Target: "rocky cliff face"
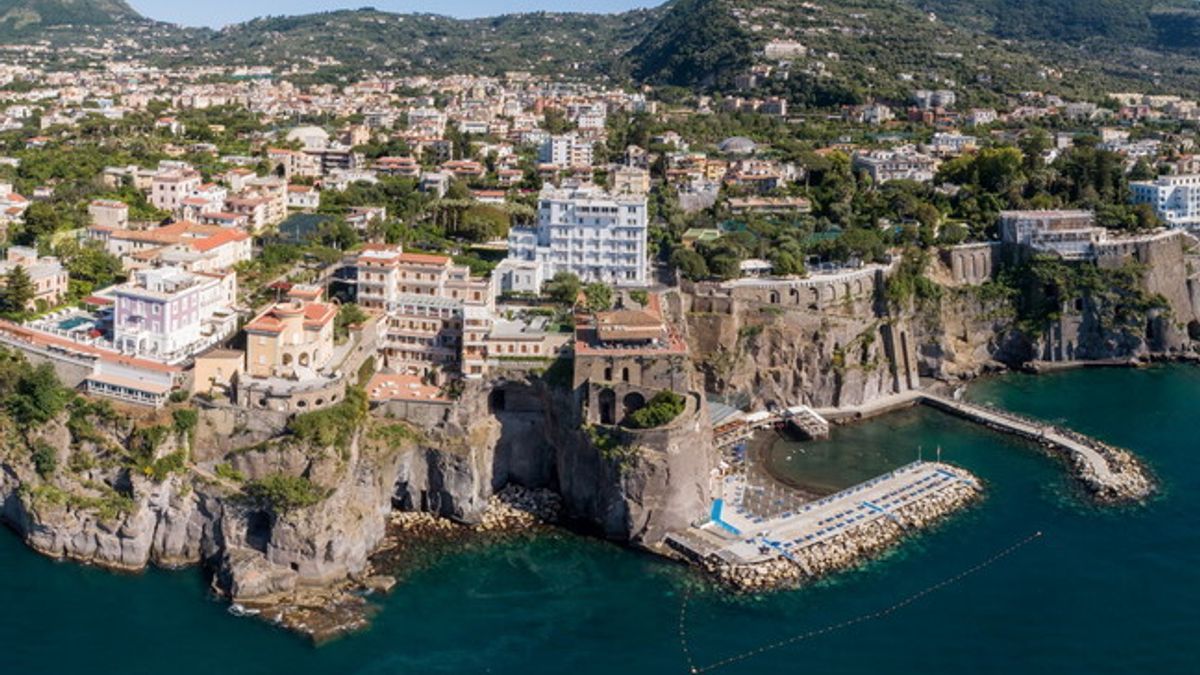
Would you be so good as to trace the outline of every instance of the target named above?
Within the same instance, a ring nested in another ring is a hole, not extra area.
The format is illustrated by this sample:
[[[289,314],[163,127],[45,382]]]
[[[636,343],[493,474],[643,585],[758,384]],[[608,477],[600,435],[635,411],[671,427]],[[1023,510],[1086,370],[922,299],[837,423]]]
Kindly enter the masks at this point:
[[[704,377],[706,390],[723,395],[738,404],[758,408],[768,405],[808,404],[817,407],[854,406],[907,389],[902,347],[886,339],[894,329],[896,335],[907,331],[907,317],[891,317],[880,311],[874,299],[858,299],[825,309],[743,302],[735,303],[725,311],[689,311],[686,320],[688,339],[693,358]]]
[[[192,462],[187,433],[161,433],[151,455],[139,464],[131,463],[130,453],[142,443],[138,434],[156,421],[121,419],[102,421],[89,416],[86,431],[68,429],[65,419],[56,420],[25,441],[12,434],[3,455],[0,491],[4,519],[38,552],[124,570],[139,570],[150,564],[173,566],[207,563],[214,567],[219,586],[234,598],[253,598],[288,592],[300,586],[329,584],[363,572],[372,550],[383,537],[386,519],[391,510],[394,480],[405,445],[370,437],[378,427],[366,424],[343,452],[279,442],[266,443],[230,456],[228,473],[238,479],[220,477]],[[314,505],[281,511],[249,502],[241,494],[242,483],[273,475],[302,476],[327,494]],[[29,447],[55,447],[59,465],[52,475],[39,474],[30,458]]]
[[[282,602],[305,589],[334,585],[369,575],[369,556],[385,537],[387,520],[394,507],[433,513],[467,523],[483,522],[496,493],[509,484],[561,494],[564,519],[619,541],[653,548],[669,530],[685,527],[706,512],[713,457],[705,407],[693,396],[685,413],[667,427],[648,431],[614,430],[603,439],[581,427],[578,394],[531,376],[472,386],[442,421],[421,431],[382,415],[368,415],[350,435],[324,446],[284,433],[285,418],[250,417],[231,409],[205,409],[183,430],[171,412],[125,414],[102,405],[66,412],[28,437],[12,428],[0,433],[0,516],[38,552],[122,570],[202,564],[213,569],[215,586],[240,602]],[[488,406],[497,391],[503,391],[504,406]],[[49,447],[53,461],[36,454]],[[253,444],[237,448],[230,437]]]
[[[507,484],[556,492],[563,498],[563,518],[616,540],[645,546],[655,545],[668,530],[684,527],[704,513],[709,502],[709,473],[715,463],[704,408],[694,402],[680,419],[666,428],[643,432],[621,431],[614,440],[615,449],[603,450],[583,427],[576,395],[537,378],[513,378],[470,389],[445,425],[433,431],[425,446],[403,458],[397,484],[397,501],[403,508],[430,511],[465,522],[478,522],[490,496]],[[487,403],[503,390],[503,410],[489,410]]]
[[[969,379],[989,371],[1018,366],[1031,358],[1033,346],[1016,330],[1016,312],[1009,297],[976,287],[946,288],[938,301],[921,304],[913,304],[910,308],[922,375],[944,380]]]

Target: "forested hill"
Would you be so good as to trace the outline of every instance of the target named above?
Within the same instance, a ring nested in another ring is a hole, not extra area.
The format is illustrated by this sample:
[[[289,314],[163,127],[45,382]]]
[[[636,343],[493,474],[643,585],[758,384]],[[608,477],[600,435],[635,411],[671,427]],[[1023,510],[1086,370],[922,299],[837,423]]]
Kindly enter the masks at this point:
[[[73,25],[94,26],[126,22],[140,22],[147,21],[123,0],[0,0],[0,37],[29,35],[48,27]]]
[[[193,45],[193,49],[213,62],[292,63],[332,58],[347,67],[441,73],[495,74],[507,70],[532,70],[565,74],[600,74],[654,25],[660,15],[660,10],[642,10],[611,14],[554,13],[540,12],[464,20],[429,14],[397,14],[365,9],[285,17],[268,17],[228,27]]]
[[[651,83],[731,91],[734,78],[756,65],[777,66],[781,59],[765,56],[763,46],[783,40],[803,45],[807,52],[789,59],[791,76],[786,83],[772,82],[768,88],[799,103],[830,104],[900,96],[916,84],[964,89],[982,98],[1034,89],[1090,97],[1112,89],[1195,88],[1200,82],[1200,43],[1191,27],[1196,0],[673,0],[662,18],[623,59],[624,71]]]
[[[756,66],[778,66],[779,59],[762,53],[766,43],[783,40],[804,45],[807,53],[790,61],[790,78],[769,80],[757,94],[785,96],[797,105],[826,105],[903,98],[916,86],[955,88],[971,103],[1031,89],[1090,98],[1118,89],[1181,91],[1200,87],[1200,0],[672,0],[657,8],[612,14],[542,12],[465,20],[429,14],[398,14],[366,9],[256,19],[219,30],[180,28],[141,17],[122,0],[0,0],[0,42],[48,41],[56,47],[114,45],[123,56],[145,56],[164,66],[187,64],[295,66],[323,81],[341,81],[372,71],[406,74],[497,74],[513,69],[563,76],[606,77],[618,82],[676,85],[695,90],[732,92],[737,78]]]
[[[910,0],[919,7],[937,13],[943,20],[1008,39],[1071,43],[1086,41],[1106,41],[1116,44],[1154,49],[1200,51],[1200,5],[1194,0]]]

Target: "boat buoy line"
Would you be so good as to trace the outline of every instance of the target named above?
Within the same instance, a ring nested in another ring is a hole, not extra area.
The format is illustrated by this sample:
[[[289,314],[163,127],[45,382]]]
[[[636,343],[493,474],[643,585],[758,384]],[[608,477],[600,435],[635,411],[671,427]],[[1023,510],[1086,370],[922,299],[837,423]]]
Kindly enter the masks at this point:
[[[685,590],[682,600],[679,617],[679,634],[681,648],[690,674],[697,674],[713,671],[763,654],[790,645],[867,622],[884,618],[904,608],[922,598],[955,583],[992,565],[1042,537],[1044,533],[1037,531],[1005,548],[979,563],[939,582],[923,589],[887,607],[840,622],[804,632],[745,651],[702,666],[697,664],[690,650],[687,632],[687,614],[691,591]]]

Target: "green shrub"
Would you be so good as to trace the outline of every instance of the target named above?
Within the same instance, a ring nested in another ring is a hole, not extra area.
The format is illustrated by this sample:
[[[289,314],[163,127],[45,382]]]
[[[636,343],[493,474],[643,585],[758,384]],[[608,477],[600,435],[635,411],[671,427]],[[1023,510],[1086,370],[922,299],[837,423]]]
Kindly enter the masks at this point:
[[[180,408],[172,412],[174,431],[180,435],[190,435],[196,428],[198,421],[198,411],[192,408]]]
[[[55,471],[57,467],[57,454],[55,448],[43,441],[38,441],[35,445],[32,452],[32,459],[37,473],[44,479],[49,478]]]
[[[238,470],[228,463],[218,463],[215,468],[215,474],[224,479],[240,483],[245,482],[246,478],[245,474]]]
[[[642,408],[629,415],[626,421],[626,426],[637,429],[646,429],[657,428],[668,424],[678,417],[684,410],[686,406],[686,399],[681,395],[669,390],[663,390],[657,394]]]
[[[268,508],[278,514],[315,505],[328,497],[328,491],[315,484],[305,477],[274,474],[248,482],[243,491],[246,499],[253,505],[259,508]]]
[[[288,423],[288,430],[296,440],[318,448],[334,447],[340,450],[347,449],[358,426],[365,417],[368,407],[365,391],[359,388],[349,388],[342,402],[325,409],[298,415]]]
[[[187,461],[187,454],[181,450],[169,454],[145,464],[141,468],[142,472],[156,482],[161,482],[174,473],[180,472],[186,467]]]

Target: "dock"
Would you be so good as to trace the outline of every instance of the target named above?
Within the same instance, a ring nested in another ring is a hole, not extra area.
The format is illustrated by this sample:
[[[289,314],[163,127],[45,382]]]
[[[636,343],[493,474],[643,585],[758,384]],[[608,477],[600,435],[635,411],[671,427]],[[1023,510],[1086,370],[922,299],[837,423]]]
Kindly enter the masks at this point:
[[[933,501],[945,491],[961,488],[965,484],[973,491],[978,490],[978,484],[974,477],[962,469],[939,462],[918,461],[863,483],[772,517],[763,515],[746,503],[753,489],[742,476],[727,476],[722,484],[722,497],[715,501],[710,521],[692,536],[702,540],[702,553],[715,555],[731,565],[752,565],[783,557],[793,557],[805,549],[828,543],[880,520],[901,521],[898,515],[921,503]]]
[[[758,430],[780,427],[790,427],[808,440],[817,440],[829,438],[831,423],[816,410],[806,405],[794,406],[781,410],[746,413],[725,404],[709,401],[708,406],[715,447],[722,450],[730,448],[746,441]]]
[[[1070,462],[1078,478],[1102,501],[1127,501],[1144,499],[1152,490],[1152,483],[1145,470],[1130,453],[1079,433],[1045,422],[989,406],[954,399],[931,393],[922,393],[921,402],[944,412],[998,431],[1018,436],[1060,453]]]

